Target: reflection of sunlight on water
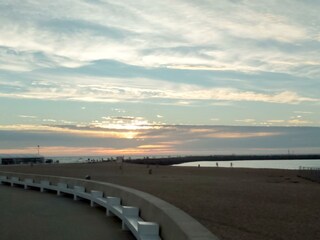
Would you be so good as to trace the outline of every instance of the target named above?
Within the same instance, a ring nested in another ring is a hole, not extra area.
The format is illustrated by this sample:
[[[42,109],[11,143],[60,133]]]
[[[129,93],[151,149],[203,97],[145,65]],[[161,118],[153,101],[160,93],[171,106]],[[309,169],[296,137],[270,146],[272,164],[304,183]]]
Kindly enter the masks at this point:
[[[307,167],[313,167],[320,168],[320,160],[261,160],[253,161],[255,160],[252,160],[248,161],[224,161],[212,162],[208,161],[198,162],[194,162],[178,164],[174,165],[175,166],[195,166],[195,167],[199,165],[202,167],[216,167],[217,162],[219,167],[231,167],[231,162],[233,167],[238,168],[262,168],[283,169],[299,169],[300,166]]]

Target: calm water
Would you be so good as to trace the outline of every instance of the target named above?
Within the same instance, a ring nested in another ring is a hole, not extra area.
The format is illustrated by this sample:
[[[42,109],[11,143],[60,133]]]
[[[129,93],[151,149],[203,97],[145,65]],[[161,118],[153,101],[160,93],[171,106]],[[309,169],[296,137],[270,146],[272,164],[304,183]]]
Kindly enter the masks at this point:
[[[186,167],[191,166],[197,166],[199,165],[203,167],[216,167],[217,162],[219,167],[231,167],[231,162],[233,167],[240,168],[258,168],[281,169],[299,169],[300,166],[307,167],[311,167],[320,168],[320,159],[316,159],[318,160],[264,160],[236,161],[227,161],[209,162],[205,161],[199,162],[194,162],[179,164],[173,165],[176,166]]]
[[[233,167],[238,168],[259,168],[282,169],[299,169],[300,166],[307,167],[313,167],[320,168],[320,159],[315,160],[265,160],[231,161],[220,161],[216,162],[208,161],[193,162],[173,165],[173,166],[186,167],[191,166],[195,167],[199,165],[203,167],[216,167],[217,162],[219,167],[230,167],[232,162]],[[93,160],[97,160],[101,161],[102,159],[107,160],[111,156],[83,156],[81,157],[51,157],[54,161],[59,160],[60,163],[85,163],[88,159]],[[132,157],[133,160],[136,157]]]

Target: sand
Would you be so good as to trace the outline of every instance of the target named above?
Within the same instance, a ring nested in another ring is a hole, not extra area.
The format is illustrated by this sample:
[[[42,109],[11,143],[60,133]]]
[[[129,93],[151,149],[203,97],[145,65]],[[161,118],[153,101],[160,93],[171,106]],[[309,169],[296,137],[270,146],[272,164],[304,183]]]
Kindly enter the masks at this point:
[[[105,181],[135,188],[150,193],[175,205],[194,217],[222,240],[281,240],[313,240],[320,239],[320,184],[305,180],[297,177],[297,172],[292,170],[253,169],[188,167],[152,166],[152,174],[148,174],[149,170],[145,165],[124,164],[122,171],[116,163],[97,163],[93,164],[62,164],[26,166],[1,166],[0,171],[12,171],[84,178],[88,173],[93,180]]]

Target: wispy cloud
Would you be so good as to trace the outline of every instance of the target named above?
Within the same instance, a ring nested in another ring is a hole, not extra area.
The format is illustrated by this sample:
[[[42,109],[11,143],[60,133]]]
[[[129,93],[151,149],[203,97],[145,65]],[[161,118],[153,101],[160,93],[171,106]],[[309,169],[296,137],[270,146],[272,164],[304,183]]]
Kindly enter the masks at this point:
[[[153,122],[151,123],[147,120],[141,117],[125,116],[113,116],[109,117],[102,117],[103,121],[95,121],[91,124],[92,126],[101,128],[106,129],[113,129],[132,130],[148,129],[156,127],[161,124],[159,123]]]
[[[289,125],[290,124],[297,125],[302,125],[311,124],[312,122],[308,120],[305,120],[297,118],[295,119],[288,120]]]
[[[267,120],[267,122],[273,124],[277,124],[287,122],[284,120]]]
[[[149,99],[156,99],[160,100],[170,99],[177,100],[181,103],[187,103],[193,100],[230,101],[247,101],[260,102],[281,103],[294,104],[302,102],[318,102],[319,98],[304,97],[295,92],[290,91],[268,92],[247,91],[233,88],[208,88],[186,84],[171,83],[153,79],[136,78],[131,79],[111,78],[102,78],[86,76],[80,76],[78,77],[57,77],[56,81],[54,79],[45,81],[41,80],[33,80],[31,84],[21,83],[21,86],[14,88],[9,92],[5,90],[0,92],[0,96],[7,97],[40,99],[59,100],[71,100],[93,102],[145,101]],[[162,85],[161,90],[156,86]]]
[[[313,112],[305,111],[294,111],[294,113],[299,114],[313,114]]]
[[[235,120],[236,122],[247,123],[253,123],[257,121],[254,119],[238,119],[240,120]]]
[[[38,118],[36,116],[28,115],[19,115],[20,118],[29,118],[33,119]]]
[[[42,119],[43,122],[50,122],[54,123],[58,121],[54,119]]]
[[[303,5],[298,1],[291,1],[289,7],[287,2],[273,3],[234,2],[230,1],[219,2],[165,1],[156,3],[152,2],[138,1],[133,2],[125,1],[114,2],[110,1],[97,2],[77,1],[57,1],[48,8],[48,4],[44,1],[25,4],[17,4],[11,1],[3,9],[1,31],[5,37],[0,38],[0,45],[19,51],[23,55],[28,55],[39,52],[46,56],[48,65],[59,65],[67,67],[77,67],[100,59],[111,59],[135,65],[151,67],[164,66],[176,68],[246,71],[276,71],[306,75],[314,74],[318,75],[320,71],[312,72],[307,69],[296,69],[300,66],[308,66],[317,68],[320,64],[317,55],[306,45],[311,41],[318,41],[318,33],[319,29],[316,24],[305,25],[306,18],[315,23],[320,20],[317,14],[304,15],[304,20],[294,12],[302,8],[310,13],[320,8],[316,5]],[[295,46],[297,51],[288,51],[283,45],[290,47]],[[267,41],[273,41],[279,43],[270,45],[263,44]],[[32,59],[26,61],[30,66],[34,65]],[[235,42],[240,42],[242,47],[235,47]],[[15,14],[9,10],[15,8]],[[206,47],[213,46],[213,50]],[[28,69],[27,65],[21,69]],[[186,49],[181,52],[181,47]]]

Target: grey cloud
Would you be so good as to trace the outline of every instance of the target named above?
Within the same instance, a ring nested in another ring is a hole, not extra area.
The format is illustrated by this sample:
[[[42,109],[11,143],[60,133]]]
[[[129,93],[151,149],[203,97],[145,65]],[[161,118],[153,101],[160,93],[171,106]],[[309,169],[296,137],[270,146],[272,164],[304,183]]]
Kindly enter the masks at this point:
[[[78,137],[76,134],[59,133],[49,132],[27,131],[0,131],[0,149],[25,148],[40,145],[44,147],[56,146],[73,147],[83,148],[88,147],[99,147],[119,149],[130,147],[136,147],[140,145],[136,140],[128,139],[106,138],[101,139],[101,138],[83,135]],[[59,153],[56,154],[59,155]]]
[[[218,151],[222,151],[231,153],[236,149],[242,149],[243,152],[253,149],[259,149],[263,151],[268,151],[268,149],[279,150],[287,149],[303,151],[307,151],[307,149],[319,149],[320,135],[320,128],[316,127],[252,127],[230,126],[198,126],[188,125],[182,126],[176,125],[160,126],[156,129],[142,129],[138,139],[132,139],[105,137],[96,137],[85,134],[76,134],[63,132],[37,131],[0,131],[0,144],[2,149],[9,149],[15,147],[31,147],[40,144],[44,146],[57,146],[76,147],[80,148],[85,147],[96,147],[120,149],[135,148],[146,145],[162,145],[164,144],[177,152],[183,152],[197,154],[204,152],[213,154]],[[57,126],[57,128],[73,129],[81,131],[91,130],[96,131],[108,131],[108,129],[94,128],[83,126],[66,125],[64,126]],[[222,134],[217,137],[206,135],[209,133]],[[237,134],[235,138],[230,138],[230,134]],[[263,136],[259,133],[270,133]],[[126,132],[117,129],[113,131]],[[226,133],[226,137],[222,136]]]

